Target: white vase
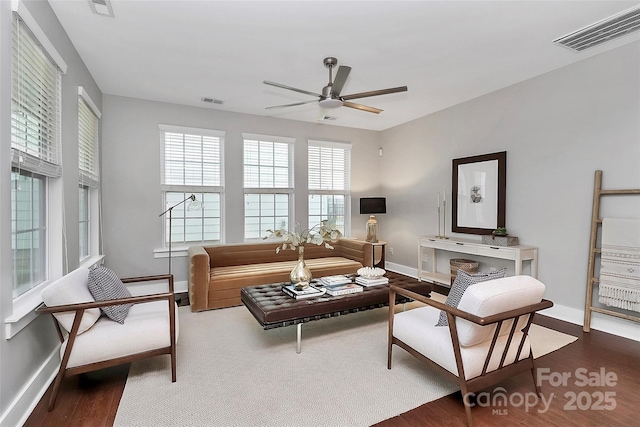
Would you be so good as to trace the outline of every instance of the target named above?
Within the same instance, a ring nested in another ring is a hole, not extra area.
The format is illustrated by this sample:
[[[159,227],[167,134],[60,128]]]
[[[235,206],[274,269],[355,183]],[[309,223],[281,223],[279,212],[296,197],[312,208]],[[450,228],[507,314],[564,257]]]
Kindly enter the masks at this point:
[[[307,267],[304,261],[304,246],[298,246],[298,260],[295,266],[291,272],[290,277],[291,283],[295,284],[301,282],[310,282],[312,278],[312,275],[310,271]]]

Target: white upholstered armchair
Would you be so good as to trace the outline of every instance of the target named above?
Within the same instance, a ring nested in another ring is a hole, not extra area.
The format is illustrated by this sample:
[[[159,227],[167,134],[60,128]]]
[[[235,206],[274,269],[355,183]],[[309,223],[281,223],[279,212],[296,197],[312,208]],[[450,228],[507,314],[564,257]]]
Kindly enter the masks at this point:
[[[176,344],[179,330],[172,275],[149,276],[121,279],[122,284],[149,281],[166,281],[168,286],[167,292],[158,294],[110,299],[96,301],[88,288],[89,270],[85,268],[78,268],[49,285],[42,293],[45,304],[37,309],[38,313],[52,313],[61,344],[60,350],[61,362],[49,403],[49,412],[53,409],[61,383],[64,377],[127,363],[139,359],[165,354],[169,354],[171,358],[172,381],[176,382]],[[100,312],[106,308],[126,307],[129,312],[115,321]]]
[[[395,314],[391,303],[389,318],[388,369],[391,369],[393,344],[397,345],[442,374],[455,378],[460,385],[465,407],[468,425],[472,426],[471,409],[468,400],[470,394],[524,371],[531,371],[538,395],[540,390],[535,381],[535,368],[528,335],[529,328],[535,312],[553,306],[550,301],[542,300],[545,288],[541,282],[529,276],[513,276],[474,284],[466,289],[456,308],[395,286],[390,287],[390,301],[395,301],[396,293],[426,304],[426,306]],[[446,312],[448,326],[437,326],[441,310]]]

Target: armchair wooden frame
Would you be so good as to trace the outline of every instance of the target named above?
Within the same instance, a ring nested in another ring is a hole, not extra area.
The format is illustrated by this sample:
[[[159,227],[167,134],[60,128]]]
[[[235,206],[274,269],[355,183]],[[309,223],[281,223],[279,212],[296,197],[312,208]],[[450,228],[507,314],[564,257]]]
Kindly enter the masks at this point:
[[[64,343],[64,335],[63,330],[53,314],[64,312],[76,312],[71,330],[68,335],[68,340],[54,384],[48,407],[49,412],[54,408],[62,380],[66,377],[132,362],[133,361],[165,354],[171,354],[171,366],[172,382],[176,382],[176,341],[174,279],[172,274],[134,277],[121,279],[123,283],[132,283],[150,281],[168,280],[168,292],[162,293],[109,300],[47,307],[43,304],[36,309],[36,313],[43,314],[48,313],[52,315],[59,339]],[[167,299],[169,312],[169,325],[170,346],[153,350],[89,364],[67,368],[68,361],[75,342],[84,312],[89,309],[124,304],[138,304]]]
[[[396,293],[446,312],[452,341],[458,374],[454,374],[415,350],[407,344],[393,336],[393,330],[394,312],[393,305],[390,305],[389,316],[388,355],[387,368],[391,370],[392,356],[392,345],[395,344],[404,349],[412,355],[443,375],[453,378],[459,383],[463,399],[468,425],[472,427],[471,406],[469,399],[471,394],[522,372],[531,371],[537,395],[541,395],[541,390],[536,380],[536,370],[531,350],[528,357],[520,360],[520,356],[524,346],[533,317],[536,311],[552,307],[553,303],[547,300],[543,300],[539,303],[487,317],[480,317],[434,300],[419,294],[391,285],[389,293],[390,301],[395,301]],[[497,324],[483,367],[481,375],[467,380],[465,375],[456,323],[458,317],[482,326]],[[490,360],[493,354],[502,324],[510,320],[513,320],[504,350],[501,356],[498,368],[487,373]],[[518,319],[527,316],[526,326],[522,329],[523,335],[518,346],[515,362],[505,365],[505,360],[517,329]]]

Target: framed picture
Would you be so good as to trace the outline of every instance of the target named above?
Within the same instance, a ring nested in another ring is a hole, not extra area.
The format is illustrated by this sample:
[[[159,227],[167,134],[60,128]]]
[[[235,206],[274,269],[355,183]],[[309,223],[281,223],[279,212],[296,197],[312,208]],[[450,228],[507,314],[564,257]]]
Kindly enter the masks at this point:
[[[452,172],[452,231],[457,233],[478,234],[491,234],[496,228],[505,226],[506,169],[506,152],[501,152],[457,159],[453,159]]]

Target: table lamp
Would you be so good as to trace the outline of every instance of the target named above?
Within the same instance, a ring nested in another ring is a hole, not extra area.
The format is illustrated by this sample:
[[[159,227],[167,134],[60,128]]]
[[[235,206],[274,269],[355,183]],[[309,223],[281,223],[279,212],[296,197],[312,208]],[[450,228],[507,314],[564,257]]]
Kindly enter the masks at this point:
[[[360,214],[369,214],[370,216],[366,224],[366,242],[377,243],[378,241],[378,228],[377,221],[374,214],[386,214],[386,198],[382,197],[369,197],[365,198],[360,198]]]

